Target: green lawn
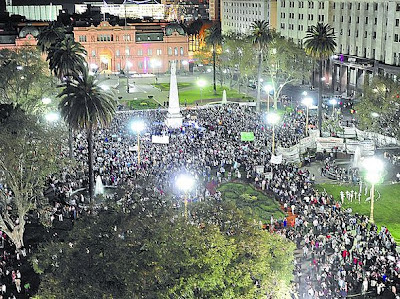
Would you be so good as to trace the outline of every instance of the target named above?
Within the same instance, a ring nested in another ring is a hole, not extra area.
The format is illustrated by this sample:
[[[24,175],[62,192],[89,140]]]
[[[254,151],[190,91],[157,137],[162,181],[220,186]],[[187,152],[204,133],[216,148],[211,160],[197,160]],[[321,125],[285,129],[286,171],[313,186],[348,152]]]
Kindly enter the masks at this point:
[[[194,83],[188,83],[186,82],[182,83],[178,83],[179,96],[181,104],[185,104],[185,99],[187,104],[192,104],[197,101],[200,105],[204,99],[204,103],[214,99],[219,102],[222,98],[223,91],[225,88],[227,95],[227,99],[231,98],[240,99],[246,101],[253,100],[254,98],[244,95],[246,94],[240,93],[235,89],[231,89],[228,87],[223,87],[217,86],[217,93],[218,94],[214,95],[213,86],[210,84],[203,88],[201,92],[199,87]],[[163,90],[168,91],[170,84],[168,83],[161,83],[153,85]]]
[[[221,185],[218,189],[222,194],[222,199],[228,201],[233,201],[238,208],[251,218],[264,223],[269,223],[271,215],[272,213],[274,215],[274,219],[284,219],[284,214],[280,208],[279,203],[273,199],[268,197],[261,192],[253,188],[251,185],[239,183],[227,183]]]
[[[151,99],[139,99],[135,100],[127,100],[129,101],[123,100],[122,102],[127,105],[130,109],[137,110],[151,109],[155,109],[159,107],[159,105],[155,100]]]
[[[380,193],[380,198],[375,201],[374,216],[375,223],[379,226],[385,225],[397,241],[400,241],[400,184],[393,185],[377,185],[375,188],[375,198],[379,197],[378,193]],[[357,213],[369,216],[370,214],[370,201],[366,202],[364,201],[370,195],[364,196],[364,187],[363,187],[361,199],[361,204],[358,203],[358,200],[351,203],[345,199],[344,207],[352,207],[353,213]],[[328,193],[333,195],[335,200],[340,200],[340,191],[353,190],[359,192],[359,186],[342,186],[330,184],[322,184],[317,186],[319,190],[325,189]]]

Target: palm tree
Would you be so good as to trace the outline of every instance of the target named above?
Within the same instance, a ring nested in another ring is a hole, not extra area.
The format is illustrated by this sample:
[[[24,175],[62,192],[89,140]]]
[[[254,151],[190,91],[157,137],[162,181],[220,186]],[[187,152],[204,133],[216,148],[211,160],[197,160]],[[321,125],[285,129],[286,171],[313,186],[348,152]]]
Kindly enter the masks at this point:
[[[49,49],[59,41],[64,40],[66,31],[65,27],[61,26],[57,26],[57,24],[53,22],[47,27],[41,31],[37,37],[37,44],[40,49],[42,53],[47,53]]]
[[[70,37],[65,37],[63,40],[59,40],[48,49],[48,54],[47,59],[49,62],[49,67],[52,73],[61,81],[66,80],[66,84],[69,84],[71,77],[75,76],[79,76],[80,72],[81,74],[86,65],[85,57],[86,51],[80,43],[76,42]],[[69,129],[69,136],[68,140],[69,148],[69,156],[72,160],[73,156],[73,134],[71,126]]]
[[[206,43],[212,45],[213,65],[213,86],[214,94],[217,94],[216,87],[216,47],[222,44],[223,38],[221,31],[220,23],[216,23],[209,29],[207,35],[205,39]]]
[[[269,27],[269,23],[264,20],[257,20],[252,23],[251,26],[252,31],[250,36],[253,43],[257,48],[258,63],[257,82],[257,93],[256,110],[260,112],[261,102],[261,81],[262,69],[263,53],[266,49],[267,45],[271,38]]]
[[[333,54],[336,46],[334,31],[330,25],[321,23],[317,23],[317,26],[313,25],[306,33],[306,37],[304,39],[304,46],[306,53],[318,61],[319,67],[319,81],[318,112],[318,124],[321,137],[322,135],[322,74],[323,62]]]
[[[93,155],[93,132],[97,127],[109,125],[115,113],[116,101],[111,93],[105,91],[100,87],[96,77],[89,75],[87,68],[84,68],[79,76],[74,76],[70,82],[63,82],[61,86],[64,87],[63,91],[57,96],[61,98],[59,106],[60,112],[65,121],[74,129],[82,129],[86,131],[86,135],[88,146],[89,187],[90,202],[93,198],[94,188]]]
[[[49,61],[49,67],[56,77],[58,77],[62,82],[65,78],[68,82],[70,76],[76,76],[83,72],[86,65],[85,57],[87,53],[85,49],[79,42],[75,42],[71,37],[67,37],[49,48],[47,60]]]

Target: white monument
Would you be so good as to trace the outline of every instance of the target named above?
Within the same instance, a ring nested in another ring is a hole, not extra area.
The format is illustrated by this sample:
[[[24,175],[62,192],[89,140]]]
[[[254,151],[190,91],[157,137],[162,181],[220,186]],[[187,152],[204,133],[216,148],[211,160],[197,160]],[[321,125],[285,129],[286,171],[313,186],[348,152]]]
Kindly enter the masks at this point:
[[[221,103],[223,104],[227,104],[227,100],[226,91],[224,88],[223,92],[222,101]]]
[[[95,195],[100,195],[104,194],[104,185],[103,185],[101,177],[99,175],[96,177],[95,190]]]
[[[180,114],[179,98],[177,81],[176,74],[176,62],[174,61],[175,62],[171,62],[171,73],[170,82],[169,99],[169,103],[167,116],[166,121],[166,125],[171,128],[180,128],[182,125],[183,118],[181,112]]]

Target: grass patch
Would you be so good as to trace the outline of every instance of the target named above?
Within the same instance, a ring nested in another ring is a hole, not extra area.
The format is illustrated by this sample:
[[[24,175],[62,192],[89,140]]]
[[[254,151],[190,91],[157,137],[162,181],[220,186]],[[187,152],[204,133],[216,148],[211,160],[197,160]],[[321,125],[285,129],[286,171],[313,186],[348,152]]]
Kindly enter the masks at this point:
[[[151,99],[139,99],[135,100],[131,100],[123,101],[125,105],[131,109],[135,110],[154,109],[158,108],[159,106],[159,105],[155,100]]]
[[[271,215],[273,214],[275,219],[283,219],[285,215],[280,208],[278,202],[259,191],[253,188],[251,185],[239,183],[227,183],[222,185],[217,189],[221,192],[223,200],[232,202],[250,218],[259,221],[261,220],[264,223],[269,223]]]
[[[163,91],[168,91],[170,87],[170,83],[161,83],[157,84],[153,84],[153,86],[160,88]],[[178,89],[192,87],[196,86],[195,85],[194,83],[186,82],[180,82],[182,83],[178,83]]]
[[[380,198],[374,201],[374,217],[375,223],[379,226],[386,226],[397,241],[400,241],[400,206],[399,202],[400,194],[400,184],[395,184],[393,185],[379,185],[375,186],[375,199],[379,197],[378,193],[380,194]],[[361,194],[361,204],[358,203],[358,200],[350,202],[345,199],[344,204],[345,208],[352,207],[353,212],[369,216],[370,214],[370,201],[366,202],[365,200],[369,195],[369,185],[367,196],[364,196],[364,185]],[[350,186],[342,185],[344,186],[329,184],[322,184],[317,186],[319,190],[325,189],[328,193],[333,195],[335,200],[340,201],[340,191],[344,192],[353,190],[359,192],[359,186]]]

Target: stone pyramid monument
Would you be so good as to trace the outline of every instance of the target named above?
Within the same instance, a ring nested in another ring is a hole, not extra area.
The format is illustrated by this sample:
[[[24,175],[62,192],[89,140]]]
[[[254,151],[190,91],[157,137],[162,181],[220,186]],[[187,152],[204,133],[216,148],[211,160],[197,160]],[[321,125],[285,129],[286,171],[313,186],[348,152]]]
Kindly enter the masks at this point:
[[[182,115],[180,111],[178,90],[176,72],[176,63],[174,60],[171,64],[170,90],[169,91],[169,103],[167,116],[166,121],[166,125],[171,128],[180,128],[182,125],[183,119]]]

